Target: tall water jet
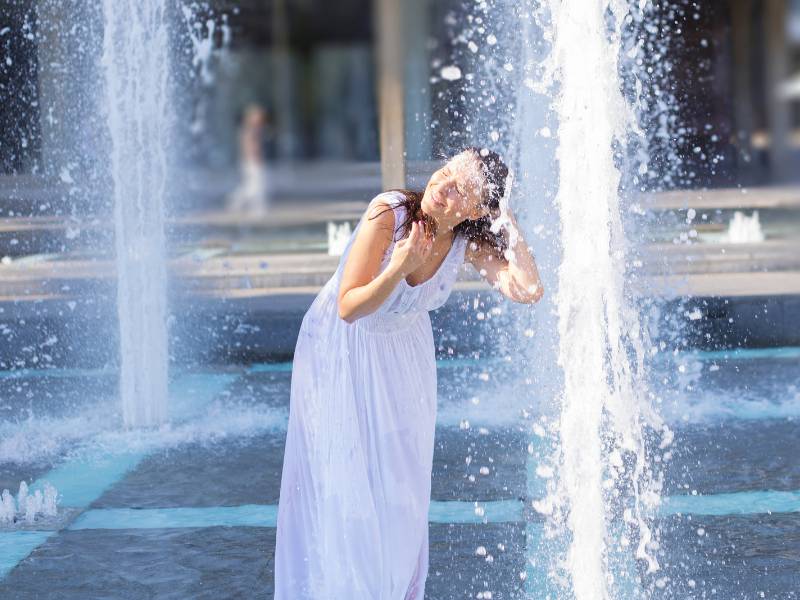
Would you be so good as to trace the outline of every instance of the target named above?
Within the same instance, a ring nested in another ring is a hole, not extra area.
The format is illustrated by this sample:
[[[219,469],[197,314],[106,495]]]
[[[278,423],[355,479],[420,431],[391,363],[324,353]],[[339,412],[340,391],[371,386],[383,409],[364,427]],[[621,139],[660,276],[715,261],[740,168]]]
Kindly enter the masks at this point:
[[[556,494],[566,508],[562,514],[568,548],[563,559],[571,594],[578,600],[619,598],[634,594],[642,574],[659,569],[650,547],[651,533],[646,514],[658,499],[648,469],[645,427],[660,427],[657,416],[650,410],[643,382],[644,348],[637,312],[625,294],[626,243],[620,211],[621,165],[624,161],[626,137],[636,128],[634,113],[623,97],[619,62],[623,25],[629,17],[627,3],[619,0],[550,0],[548,4],[552,45],[545,79],[555,81],[557,92],[553,106],[559,122],[557,151],[559,184],[556,201],[560,216],[562,252],[555,303],[558,315],[558,362],[564,374],[559,433],[559,478]]]
[[[165,0],[103,0],[104,21],[103,66],[108,125],[111,142],[111,167],[113,188],[120,352],[120,391],[124,424],[128,426],[146,426],[162,422],[167,414],[168,341],[166,324],[167,304],[164,221],[171,105],[168,91],[169,71],[169,43]]]

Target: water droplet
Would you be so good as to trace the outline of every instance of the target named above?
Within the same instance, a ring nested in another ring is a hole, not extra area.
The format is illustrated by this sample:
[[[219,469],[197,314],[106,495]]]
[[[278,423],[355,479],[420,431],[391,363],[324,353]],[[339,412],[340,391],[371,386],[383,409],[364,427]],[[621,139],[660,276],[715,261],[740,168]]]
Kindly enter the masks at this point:
[[[440,74],[442,78],[448,81],[454,81],[458,80],[462,77],[462,73],[459,67],[452,65],[441,68]]]

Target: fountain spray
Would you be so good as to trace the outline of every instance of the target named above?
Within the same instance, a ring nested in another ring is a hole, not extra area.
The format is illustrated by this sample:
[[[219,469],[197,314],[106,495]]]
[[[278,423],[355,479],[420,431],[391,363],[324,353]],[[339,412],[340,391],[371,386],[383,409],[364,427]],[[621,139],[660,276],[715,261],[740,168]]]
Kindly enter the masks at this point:
[[[557,155],[559,185],[555,203],[559,211],[562,252],[555,303],[558,321],[558,363],[564,375],[559,428],[559,479],[554,491],[556,504],[566,507],[561,514],[567,548],[562,563],[572,595],[579,600],[636,597],[642,589],[643,576],[659,569],[651,543],[653,535],[647,517],[658,502],[657,488],[649,472],[645,430],[662,426],[649,405],[643,379],[645,344],[637,312],[625,293],[626,242],[620,211],[621,170],[626,138],[638,129],[634,111],[623,96],[619,60],[624,22],[630,18],[628,3],[620,0],[550,0],[544,4],[550,18],[546,33],[551,43],[542,89],[556,88],[553,108],[559,122]]]
[[[169,43],[165,0],[103,0],[104,21],[103,66],[108,128],[111,140],[111,167],[113,186],[120,352],[120,391],[124,424],[128,427],[155,425],[167,418],[168,343],[166,322],[167,314],[167,278],[165,258],[164,210],[166,189],[171,104],[168,91],[169,71]]]

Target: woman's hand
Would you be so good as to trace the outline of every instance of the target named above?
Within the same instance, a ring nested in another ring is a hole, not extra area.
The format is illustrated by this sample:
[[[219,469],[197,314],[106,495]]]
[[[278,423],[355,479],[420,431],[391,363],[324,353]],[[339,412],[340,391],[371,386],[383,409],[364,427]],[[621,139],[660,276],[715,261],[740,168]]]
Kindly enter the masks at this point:
[[[375,201],[363,219],[344,266],[338,294],[338,316],[349,323],[374,312],[380,307],[406,275],[416,269],[430,252],[431,242],[425,239],[424,230],[421,224],[413,225],[408,238],[396,242],[389,265],[381,271],[382,261],[394,236],[395,222],[394,212],[388,204]]]
[[[513,262],[515,257],[515,248],[520,238],[520,235],[516,221],[510,207],[506,205],[502,205],[498,208],[491,212],[492,222],[490,228],[493,233],[502,235],[506,241],[507,249],[505,253],[505,257],[508,261]]]
[[[389,267],[395,271],[400,273],[404,278],[415,270],[425,262],[431,253],[433,243],[431,238],[426,234],[423,221],[416,221],[412,223],[410,233],[408,237],[396,242],[391,255]]]
[[[542,298],[544,290],[532,252],[524,240],[514,216],[507,206],[504,212],[497,216],[492,230],[503,235],[508,245],[502,256],[493,248],[485,244],[470,243],[465,257],[485,279],[505,296],[514,301],[522,303],[536,303]]]

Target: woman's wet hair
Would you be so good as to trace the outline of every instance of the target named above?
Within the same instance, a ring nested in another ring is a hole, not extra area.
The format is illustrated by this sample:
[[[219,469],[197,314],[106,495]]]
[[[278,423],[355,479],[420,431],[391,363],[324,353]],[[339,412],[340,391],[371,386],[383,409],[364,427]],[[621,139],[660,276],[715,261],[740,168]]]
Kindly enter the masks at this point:
[[[476,154],[482,166],[486,183],[483,204],[490,210],[490,214],[475,220],[466,220],[456,227],[456,231],[462,231],[469,240],[481,244],[487,244],[494,249],[501,256],[505,250],[507,245],[506,238],[501,234],[496,234],[491,231],[492,216],[499,208],[500,203],[506,192],[505,187],[509,170],[507,166],[498,153],[487,149],[481,149],[474,147],[467,148]]]
[[[479,161],[484,179],[482,187],[482,204],[493,213],[499,209],[500,202],[505,194],[505,186],[509,169],[498,153],[484,148],[468,147],[463,152],[472,152]],[[507,246],[506,238],[501,234],[495,234],[491,230],[492,217],[490,213],[476,220],[466,219],[454,228],[455,233],[463,233],[469,241],[482,245],[488,245],[501,257]],[[421,206],[423,191],[403,189],[389,190],[401,193],[404,198],[400,202],[406,210],[407,217],[404,222],[396,225],[395,229],[396,239],[407,236],[414,221],[423,218]],[[374,218],[390,209],[385,209],[369,218]]]
[[[505,187],[509,170],[507,166],[497,152],[482,148],[470,147],[466,149],[475,153],[482,164],[487,185],[487,195],[484,201],[486,206],[491,210],[497,210],[502,199],[506,192]]]

